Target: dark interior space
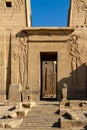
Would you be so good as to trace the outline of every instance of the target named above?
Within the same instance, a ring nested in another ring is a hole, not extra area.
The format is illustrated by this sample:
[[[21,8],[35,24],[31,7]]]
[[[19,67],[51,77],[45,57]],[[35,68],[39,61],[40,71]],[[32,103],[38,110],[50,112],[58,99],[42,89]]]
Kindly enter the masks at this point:
[[[57,83],[57,53],[55,52],[52,52],[48,53],[41,53],[41,92],[40,99],[43,100],[56,100],[57,96],[57,85],[56,87]]]

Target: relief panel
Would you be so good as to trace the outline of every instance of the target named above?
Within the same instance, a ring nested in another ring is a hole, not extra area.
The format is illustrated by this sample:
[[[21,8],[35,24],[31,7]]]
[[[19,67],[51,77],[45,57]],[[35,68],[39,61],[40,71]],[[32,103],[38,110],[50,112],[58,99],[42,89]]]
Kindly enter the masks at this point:
[[[81,13],[82,12],[84,16],[84,24],[87,24],[87,0],[76,0],[76,4],[78,11],[78,13]]]
[[[20,37],[18,40],[19,43],[18,44],[16,53],[15,51],[12,51],[12,55],[14,60],[16,61],[17,67],[17,84],[21,84],[23,88],[24,87],[25,88],[27,84],[27,38],[23,37]]]
[[[14,12],[18,12],[21,11],[21,8],[23,4],[23,0],[14,0],[13,3],[13,10]]]
[[[80,47],[78,38],[79,40],[80,37],[76,35],[71,35],[70,38],[69,42],[70,44],[69,43],[70,53],[69,51],[71,58],[71,68],[72,82],[73,85],[76,86],[81,85],[79,84],[83,83],[82,71],[85,77],[85,67],[86,69],[84,61],[82,60],[82,56],[84,52],[83,53],[84,49],[83,46],[81,49]]]

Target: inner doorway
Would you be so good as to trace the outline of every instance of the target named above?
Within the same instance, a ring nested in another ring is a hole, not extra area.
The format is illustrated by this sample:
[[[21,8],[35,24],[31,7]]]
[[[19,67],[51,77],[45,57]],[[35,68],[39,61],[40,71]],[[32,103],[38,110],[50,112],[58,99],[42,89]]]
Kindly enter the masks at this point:
[[[58,98],[57,97],[57,53],[41,53],[41,100],[42,100],[46,99],[44,100],[50,99],[50,100]]]

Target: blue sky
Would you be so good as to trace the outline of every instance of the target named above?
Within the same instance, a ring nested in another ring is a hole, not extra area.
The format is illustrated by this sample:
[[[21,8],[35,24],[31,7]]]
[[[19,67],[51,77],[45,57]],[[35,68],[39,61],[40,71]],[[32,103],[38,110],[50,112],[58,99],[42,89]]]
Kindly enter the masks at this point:
[[[32,18],[32,26],[67,26],[68,12],[70,5],[70,0],[31,0],[31,4]]]

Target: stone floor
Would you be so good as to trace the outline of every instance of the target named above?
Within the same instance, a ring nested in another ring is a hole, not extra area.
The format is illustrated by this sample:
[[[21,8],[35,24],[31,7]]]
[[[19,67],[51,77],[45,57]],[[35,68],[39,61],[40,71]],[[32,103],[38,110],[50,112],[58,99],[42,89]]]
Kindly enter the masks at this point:
[[[59,111],[60,107],[58,102],[52,101],[43,101],[39,102],[28,112],[26,116],[22,117],[23,120],[19,126],[20,127],[12,128],[0,128],[0,130],[13,130],[11,129],[16,130],[61,130],[59,129],[64,130],[87,130],[85,125],[83,128],[82,126],[80,127],[81,126],[77,127],[75,127],[71,128],[73,127],[68,128],[64,127],[66,128],[60,128],[60,123],[57,121],[60,119],[60,115]],[[87,109],[83,110],[82,108],[80,109],[76,107],[71,108],[70,106],[70,110],[72,109],[79,118],[84,121],[87,121],[87,116],[86,112],[87,114]],[[1,106],[0,109],[0,116],[4,115],[1,113],[5,112],[6,114],[6,112],[9,108],[9,106],[5,107],[7,106]],[[67,109],[66,107],[65,109]]]
[[[33,108],[32,109],[28,114],[29,115],[25,116],[23,121],[19,128],[23,128],[27,129],[26,128],[30,130],[43,130],[50,129],[48,130],[52,129],[52,130],[56,129],[54,130],[58,129],[58,118],[59,118],[57,113],[58,109],[58,102],[38,102],[40,103],[36,103],[38,104]]]

